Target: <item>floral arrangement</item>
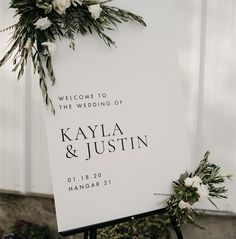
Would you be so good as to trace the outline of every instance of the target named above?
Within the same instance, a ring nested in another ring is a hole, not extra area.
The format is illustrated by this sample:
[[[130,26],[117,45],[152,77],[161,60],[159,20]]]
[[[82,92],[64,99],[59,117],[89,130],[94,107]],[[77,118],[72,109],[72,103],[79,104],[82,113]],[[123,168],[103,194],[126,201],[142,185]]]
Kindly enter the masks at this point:
[[[178,227],[182,224],[189,222],[193,222],[195,217],[197,213],[193,207],[195,203],[205,199],[207,199],[217,208],[215,204],[211,199],[218,198],[227,198],[226,194],[227,190],[225,186],[221,185],[225,183],[226,179],[231,179],[232,175],[222,175],[220,172],[220,167],[208,161],[209,152],[206,152],[203,159],[200,163],[197,169],[192,173],[186,172],[180,176],[178,180],[173,182],[174,192],[170,197],[167,202],[167,210],[171,218],[174,218],[176,223]]]
[[[18,71],[17,79],[20,79],[24,72],[28,57],[31,57],[33,63],[34,71],[39,73],[39,82],[44,101],[47,106],[51,105],[51,110],[55,112],[52,102],[48,94],[46,81],[47,75],[50,79],[53,86],[55,82],[55,76],[52,64],[52,56],[56,50],[55,42],[57,38],[65,37],[70,39],[70,48],[75,49],[74,39],[76,34],[84,34],[96,32],[101,39],[109,46],[115,45],[115,42],[106,34],[106,30],[114,30],[118,23],[126,22],[130,20],[134,21],[146,26],[142,17],[128,11],[107,4],[113,0],[106,0],[102,1],[96,0],[11,0],[10,7],[16,10],[16,14],[19,18],[18,22],[14,25],[7,28],[1,31],[14,30],[13,36],[11,38],[11,47],[0,61],[0,67],[13,55],[13,62],[14,66],[13,71]]]

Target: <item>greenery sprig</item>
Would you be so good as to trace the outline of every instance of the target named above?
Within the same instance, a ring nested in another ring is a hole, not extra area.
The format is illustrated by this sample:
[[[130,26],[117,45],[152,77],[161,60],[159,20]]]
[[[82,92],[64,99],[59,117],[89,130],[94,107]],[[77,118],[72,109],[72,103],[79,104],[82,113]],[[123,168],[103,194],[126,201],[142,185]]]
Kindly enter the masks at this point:
[[[197,213],[193,207],[195,203],[204,199],[208,199],[217,209],[217,207],[211,199],[218,198],[227,198],[226,194],[227,190],[225,186],[223,185],[226,181],[226,179],[230,179],[233,177],[230,175],[222,175],[220,171],[220,167],[208,161],[209,150],[204,156],[197,169],[192,173],[185,172],[185,173],[181,175],[177,181],[173,181],[173,185],[174,191],[170,197],[167,202],[167,210],[171,218],[175,218],[178,227],[179,226],[189,222],[193,222],[195,217]]]
[[[26,66],[28,57],[31,57],[33,63],[34,71],[39,74],[39,83],[45,104],[51,107],[52,112],[56,113],[48,93],[46,77],[49,77],[53,86],[55,83],[55,76],[52,64],[52,56],[56,49],[55,42],[57,38],[65,37],[70,39],[70,48],[75,49],[74,39],[77,34],[86,35],[84,34],[96,32],[101,39],[109,46],[115,45],[115,42],[106,34],[106,30],[114,30],[120,22],[134,21],[146,26],[142,17],[128,11],[106,4],[113,0],[98,1],[100,0],[11,0],[10,7],[16,10],[16,16],[20,16],[18,22],[14,25],[7,28],[1,31],[14,30],[11,40],[11,47],[0,61],[0,66],[7,62],[13,56],[13,70],[18,72],[17,78],[20,79],[24,73],[25,66]]]

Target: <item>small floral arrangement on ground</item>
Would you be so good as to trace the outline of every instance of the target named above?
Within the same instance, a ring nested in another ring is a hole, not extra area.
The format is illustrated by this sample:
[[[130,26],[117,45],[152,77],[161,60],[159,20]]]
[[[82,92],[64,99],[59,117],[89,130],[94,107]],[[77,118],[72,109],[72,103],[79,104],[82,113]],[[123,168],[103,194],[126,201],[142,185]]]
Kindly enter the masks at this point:
[[[126,22],[130,20],[134,21],[146,26],[143,18],[133,13],[113,6],[107,5],[111,0],[30,0],[11,0],[10,7],[16,10],[16,14],[19,18],[18,22],[14,25],[7,28],[1,31],[14,30],[13,36],[11,38],[11,47],[0,61],[0,67],[13,55],[13,62],[14,66],[13,71],[18,71],[18,80],[23,75],[26,63],[29,56],[31,57],[34,68],[34,72],[38,72],[39,76],[39,82],[43,97],[47,106],[51,105],[51,109],[54,113],[54,108],[47,91],[47,87],[46,78],[47,76],[51,79],[52,85],[56,82],[52,64],[52,56],[56,50],[55,42],[57,38],[65,37],[70,39],[70,48],[75,49],[74,39],[76,34],[84,34],[96,32],[101,39],[109,46],[115,45],[115,42],[106,34],[105,30],[114,30],[118,23]]]
[[[192,173],[184,172],[186,173],[182,174],[178,180],[173,182],[174,192],[170,197],[167,203],[167,210],[171,218],[174,218],[176,222],[178,227],[182,224],[189,222],[193,222],[195,217],[197,214],[193,207],[195,203],[205,199],[207,199],[217,208],[215,204],[211,199],[218,198],[227,198],[226,194],[227,190],[225,186],[223,185],[227,179],[231,179],[233,177],[230,175],[222,175],[220,171],[220,167],[208,161],[209,152],[206,152],[203,159],[200,163],[197,169]]]

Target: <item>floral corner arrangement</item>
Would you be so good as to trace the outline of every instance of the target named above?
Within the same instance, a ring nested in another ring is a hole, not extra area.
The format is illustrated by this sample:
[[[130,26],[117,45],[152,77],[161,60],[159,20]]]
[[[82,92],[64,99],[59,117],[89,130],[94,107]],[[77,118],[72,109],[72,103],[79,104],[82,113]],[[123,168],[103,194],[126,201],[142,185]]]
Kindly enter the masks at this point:
[[[14,30],[11,40],[11,47],[0,61],[0,67],[12,57],[13,59],[13,72],[18,71],[18,80],[23,76],[28,57],[31,57],[33,63],[34,71],[39,74],[39,82],[44,101],[47,106],[51,106],[51,110],[55,112],[52,102],[47,91],[46,77],[50,78],[52,85],[55,83],[55,76],[52,63],[52,56],[56,50],[55,39],[64,37],[70,39],[70,48],[75,49],[74,39],[77,34],[83,35],[96,32],[101,39],[109,46],[115,45],[115,43],[106,33],[107,30],[114,30],[120,22],[134,21],[139,23],[144,26],[147,26],[142,17],[126,10],[114,7],[109,4],[112,0],[28,0],[11,0],[9,7],[15,9],[16,14],[19,18],[18,22],[14,25],[7,28],[1,31]]]
[[[180,176],[178,180],[173,182],[173,186],[174,192],[170,197],[167,202],[167,210],[171,218],[175,218],[178,227],[182,224],[189,222],[193,222],[197,213],[195,209],[193,208],[194,204],[202,200],[208,199],[217,209],[216,205],[212,199],[219,198],[227,198],[226,194],[227,190],[225,186],[223,185],[226,181],[226,179],[230,179],[233,177],[230,175],[223,175],[220,171],[220,167],[208,161],[209,150],[204,156],[198,167],[194,172],[190,173],[186,172]]]

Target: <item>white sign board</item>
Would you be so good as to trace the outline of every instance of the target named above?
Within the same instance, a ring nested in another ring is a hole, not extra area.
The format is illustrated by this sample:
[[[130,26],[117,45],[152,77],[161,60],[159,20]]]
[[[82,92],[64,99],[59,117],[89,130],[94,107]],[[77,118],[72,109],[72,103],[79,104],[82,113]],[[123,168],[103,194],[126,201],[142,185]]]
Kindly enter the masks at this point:
[[[78,39],[76,51],[69,50],[67,41],[58,42],[58,50],[54,58],[54,68],[56,73],[57,83],[51,88],[49,93],[56,109],[55,117],[48,111],[46,116],[49,150],[57,216],[58,226],[59,231],[65,234],[77,229],[81,231],[88,227],[157,210],[165,206],[161,203],[165,198],[154,195],[156,193],[170,193],[172,181],[190,166],[184,118],[183,102],[176,58],[176,46],[174,40],[172,16],[173,12],[170,0],[138,0],[118,1],[112,3],[122,8],[131,10],[143,16],[148,26],[145,28],[137,24],[131,23],[120,25],[119,30],[110,33],[113,39],[117,41],[117,48],[110,49],[96,36],[86,36]]]

